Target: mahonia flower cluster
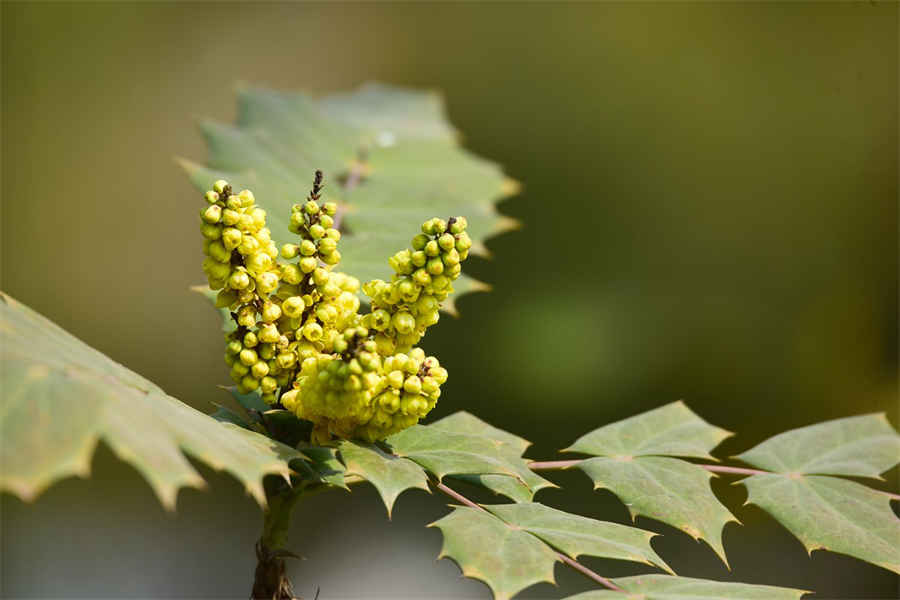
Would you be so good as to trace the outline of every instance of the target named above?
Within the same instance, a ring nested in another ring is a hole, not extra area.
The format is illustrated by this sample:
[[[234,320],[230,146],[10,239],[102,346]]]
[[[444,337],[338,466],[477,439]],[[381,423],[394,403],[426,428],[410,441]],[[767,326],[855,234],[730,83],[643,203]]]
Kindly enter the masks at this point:
[[[313,442],[326,443],[332,436],[376,441],[415,424],[435,406],[448,373],[437,360],[416,346],[428,327],[438,322],[440,303],[452,293],[452,283],[459,275],[472,243],[466,232],[466,218],[432,219],[423,223],[422,232],[411,240],[412,248],[400,251],[388,260],[395,273],[389,282],[374,279],[361,288],[371,299],[371,311],[360,315],[359,280],[333,269],[340,261],[340,231],[334,226],[337,207],[333,202],[320,203],[324,179],[318,170],[306,203],[293,205],[288,229],[299,237],[298,244],[283,244],[279,253],[266,225],[266,212],[255,205],[254,195],[247,189],[235,194],[227,182],[220,180],[204,195],[208,205],[201,213],[205,259],[203,266],[211,288],[218,291],[216,306],[230,310],[237,327],[226,336],[225,362],[232,368],[230,374],[241,393],[259,392],[266,403],[280,406],[313,423]]]

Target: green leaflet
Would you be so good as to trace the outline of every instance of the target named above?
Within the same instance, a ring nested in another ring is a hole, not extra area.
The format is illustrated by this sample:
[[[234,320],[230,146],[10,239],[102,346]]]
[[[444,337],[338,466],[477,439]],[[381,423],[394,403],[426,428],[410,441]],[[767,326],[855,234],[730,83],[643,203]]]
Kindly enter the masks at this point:
[[[342,441],[338,447],[348,475],[356,475],[372,483],[379,493],[387,509],[390,518],[394,502],[399,495],[407,489],[416,488],[429,491],[426,474],[415,462],[387,454],[374,445],[348,441]]]
[[[222,424],[169,396],[152,383],[90,347],[3,293],[0,298],[0,354],[3,364],[0,386],[4,390],[0,404],[0,466],[0,487],[30,501],[57,479],[72,475],[87,476],[94,447],[102,438],[119,458],[132,464],[144,475],[166,508],[173,509],[178,489],[183,486],[203,487],[204,481],[184,457],[182,450],[216,469],[225,469],[238,478],[262,507],[266,502],[261,480],[268,473],[289,477],[288,461],[304,456],[292,448],[232,424]]]
[[[593,455],[612,456],[640,456],[659,455],[704,458],[711,459],[710,451],[732,434],[726,430],[710,425],[694,413],[681,400],[661,407],[599,428],[581,437],[564,451],[579,452]]]
[[[456,562],[465,576],[481,580],[487,584],[493,592],[495,600],[506,600],[530,585],[541,582],[554,583],[554,565],[559,560],[555,552],[535,536],[520,529],[511,527],[496,517],[484,511],[467,507],[454,507],[453,512],[430,525],[440,529],[445,540],[439,558],[448,557]]]
[[[249,187],[266,210],[273,239],[280,244],[294,239],[287,228],[291,205],[305,199],[314,169],[324,170],[327,183],[326,195],[341,205],[345,234],[339,245],[343,258],[339,269],[363,280],[388,277],[387,257],[406,247],[420,224],[430,217],[466,216],[476,252],[486,253],[483,240],[515,226],[515,222],[496,213],[493,203],[515,192],[516,185],[504,176],[498,166],[461,149],[445,117],[441,101],[437,95],[376,84],[367,84],[355,91],[315,100],[307,94],[279,92],[252,87],[238,91],[238,120],[235,126],[204,122],[201,127],[209,149],[208,166],[181,161],[194,184],[203,191],[218,178],[228,179],[236,188]],[[339,181],[354,169],[365,176],[353,189],[342,188]],[[463,275],[455,285],[458,294],[478,289],[481,284]],[[452,296],[444,309],[454,311]]]
[[[516,466],[518,477],[494,474],[479,474],[457,475],[454,478],[487,488],[497,494],[501,494],[517,502],[530,502],[538,490],[550,487],[557,487],[553,483],[539,476],[527,467],[527,461],[520,457],[530,445],[530,441],[495,427],[465,411],[460,411],[430,424],[428,428],[464,435],[476,436],[490,440],[503,452],[508,454],[510,463]]]
[[[334,448],[310,446],[303,446],[302,451],[307,460],[299,461],[293,461],[292,466],[300,462],[308,466],[312,473],[320,482],[345,489],[349,489],[345,480],[346,471],[345,467],[337,457],[337,452]]]
[[[787,477],[776,474],[752,475],[740,482],[748,488],[748,502],[762,507],[797,537],[808,551],[822,549],[853,556],[896,572],[900,573],[900,521],[891,509],[889,496],[855,482],[833,477],[819,476]]]
[[[429,424],[429,427],[460,434],[473,435],[490,439],[506,446],[517,456],[521,456],[532,443],[516,435],[495,427],[466,411],[459,411]]]
[[[681,529],[696,539],[704,539],[727,565],[727,559],[722,542],[722,529],[727,522],[736,520],[714,495],[709,485],[711,474],[700,467],[673,457],[677,456],[711,458],[710,451],[731,434],[702,420],[682,402],[678,401],[650,411],[601,427],[579,438],[567,451],[576,451],[599,456],[582,462],[577,465],[595,482],[595,488],[606,488],[618,496],[626,505],[632,516],[642,515],[656,519]]]
[[[729,521],[737,521],[730,512],[716,498],[709,485],[712,474],[697,466],[678,459],[667,457],[637,457],[630,459],[620,459],[607,457],[598,457],[584,460],[578,466],[595,482],[595,488],[605,488],[617,495],[626,506],[633,518],[642,515],[662,521],[684,531],[694,538],[706,541],[727,566],[728,562],[722,542],[722,530]]]
[[[841,475],[879,478],[882,472],[894,466],[900,459],[900,438],[882,414],[871,414],[834,420],[781,433],[738,456],[742,460],[755,466],[773,470],[772,474],[754,475],[739,482],[748,488],[748,502],[760,506],[793,533],[809,551],[824,549],[852,556],[900,573],[900,522],[890,506],[890,497],[858,483],[824,475]]]
[[[521,503],[501,505],[484,505],[484,508],[507,523],[526,530],[574,559],[583,554],[587,555],[645,563],[673,573],[671,569],[650,545],[650,540],[658,534],[636,528],[614,523],[600,521],[568,513],[537,503]]]
[[[829,421],[780,433],[736,457],[759,468],[782,473],[793,473],[858,476],[880,478],[880,474],[894,466],[900,459],[900,437],[893,429],[883,414],[870,414]]]
[[[566,598],[565,600],[746,600],[796,600],[808,592],[800,590],[770,586],[727,582],[661,575],[642,575],[616,579],[612,581],[624,590],[626,594],[610,590],[589,591]]]
[[[486,438],[453,433],[426,426],[416,425],[389,437],[385,440],[395,454],[405,457],[419,464],[440,479],[447,475],[472,474],[476,475],[489,474],[502,474],[522,480],[520,459],[498,444]]]

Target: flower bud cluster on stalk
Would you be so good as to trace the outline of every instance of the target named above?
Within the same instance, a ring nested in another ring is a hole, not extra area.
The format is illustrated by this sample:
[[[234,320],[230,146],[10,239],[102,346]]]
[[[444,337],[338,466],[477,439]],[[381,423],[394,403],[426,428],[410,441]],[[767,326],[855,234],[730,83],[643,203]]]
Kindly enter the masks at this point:
[[[395,273],[390,281],[372,280],[361,287],[370,300],[370,312],[360,315],[359,280],[334,270],[342,258],[338,246],[342,234],[335,227],[336,203],[320,202],[324,178],[318,170],[306,202],[292,206],[289,229],[298,239],[277,249],[266,223],[266,215],[248,189],[235,193],[227,182],[219,179],[204,196],[208,204],[201,212],[205,271],[210,288],[218,291],[216,307],[228,309],[237,327],[226,335],[225,361],[231,368],[230,375],[241,393],[258,392],[266,403],[280,406],[313,423],[312,442],[324,443],[334,437],[375,441],[414,425],[435,406],[448,373],[437,360],[416,346],[428,327],[438,322],[441,302],[450,295],[472,244],[464,217],[427,220],[408,248],[397,253],[387,261]]]

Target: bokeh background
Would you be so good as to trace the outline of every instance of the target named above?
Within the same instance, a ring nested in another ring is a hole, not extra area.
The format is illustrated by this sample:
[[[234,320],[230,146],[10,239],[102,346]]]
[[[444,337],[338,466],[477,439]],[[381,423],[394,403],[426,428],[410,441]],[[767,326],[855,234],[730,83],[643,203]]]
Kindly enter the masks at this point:
[[[488,241],[494,260],[473,260],[468,272],[494,285],[494,292],[463,297],[460,320],[444,319],[425,342],[452,372],[435,417],[464,409],[536,442],[531,456],[547,458],[592,427],[681,398],[712,423],[741,433],[721,449],[734,454],[783,429],[852,414],[884,410],[897,426],[898,324],[898,4],[890,3],[525,4],[2,3],[2,289],[196,408],[207,410],[226,379],[217,314],[187,287],[202,280],[196,212],[200,199],[172,157],[205,158],[195,118],[233,119],[236,81],[321,92],[344,90],[369,79],[440,90],[467,149],[502,163],[524,191],[499,207],[524,227]],[[261,514],[231,477],[200,467],[211,487],[180,492],[177,514],[166,514],[138,474],[100,447],[90,480],[63,480],[30,505],[2,495],[2,594],[9,597],[247,597]],[[299,508],[292,531],[293,547],[308,559],[289,564],[299,594],[322,598],[486,598],[487,590],[447,561],[435,562],[441,535],[422,526],[443,514],[446,500],[413,491],[400,498],[391,523],[371,487],[315,496]],[[759,509],[740,506],[746,493],[719,481],[713,485],[745,524],[724,530],[733,571],[729,573],[706,546],[651,520],[637,524],[667,534],[653,543],[681,574],[801,587],[835,599],[897,597],[897,576],[851,558],[820,552],[808,558],[800,543]],[[568,491],[544,491],[538,499],[590,516],[626,521],[625,509],[610,494],[591,492],[587,479],[575,473],[554,476]],[[559,587],[536,585],[522,598],[558,598],[591,585],[559,566]],[[587,559],[587,563],[611,577],[637,572],[628,564]],[[896,471],[885,485],[896,489]]]

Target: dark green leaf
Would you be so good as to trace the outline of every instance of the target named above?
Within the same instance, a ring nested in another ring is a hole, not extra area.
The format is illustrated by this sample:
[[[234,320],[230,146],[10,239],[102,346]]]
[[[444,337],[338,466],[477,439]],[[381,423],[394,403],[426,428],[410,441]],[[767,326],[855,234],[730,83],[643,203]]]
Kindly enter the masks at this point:
[[[405,490],[415,488],[429,491],[426,474],[419,465],[409,460],[387,454],[374,445],[348,441],[342,441],[338,447],[348,475],[356,475],[372,483],[378,491],[387,508],[388,516],[390,517],[395,499]]]
[[[445,539],[440,557],[449,557],[457,563],[465,576],[483,581],[490,587],[496,600],[506,600],[530,585],[541,582],[554,583],[554,565],[559,560],[555,552],[536,537],[520,529],[512,527],[485,511],[467,507],[454,507],[453,512],[430,525],[440,529]]]
[[[709,484],[712,474],[700,467],[675,458],[651,456],[640,456],[632,458],[597,457],[585,460],[577,465],[595,482],[595,488],[606,488],[619,497],[626,506],[632,516],[642,515],[664,522],[684,531],[694,538],[706,541],[723,561],[728,564],[722,541],[722,531],[726,523],[736,520],[714,495]]]
[[[572,514],[536,503],[521,503],[501,505],[483,505],[486,509],[507,523],[528,531],[574,559],[583,554],[593,556],[639,562],[659,567],[671,573],[671,569],[651,547],[650,540],[658,534],[620,524],[600,521]]]

